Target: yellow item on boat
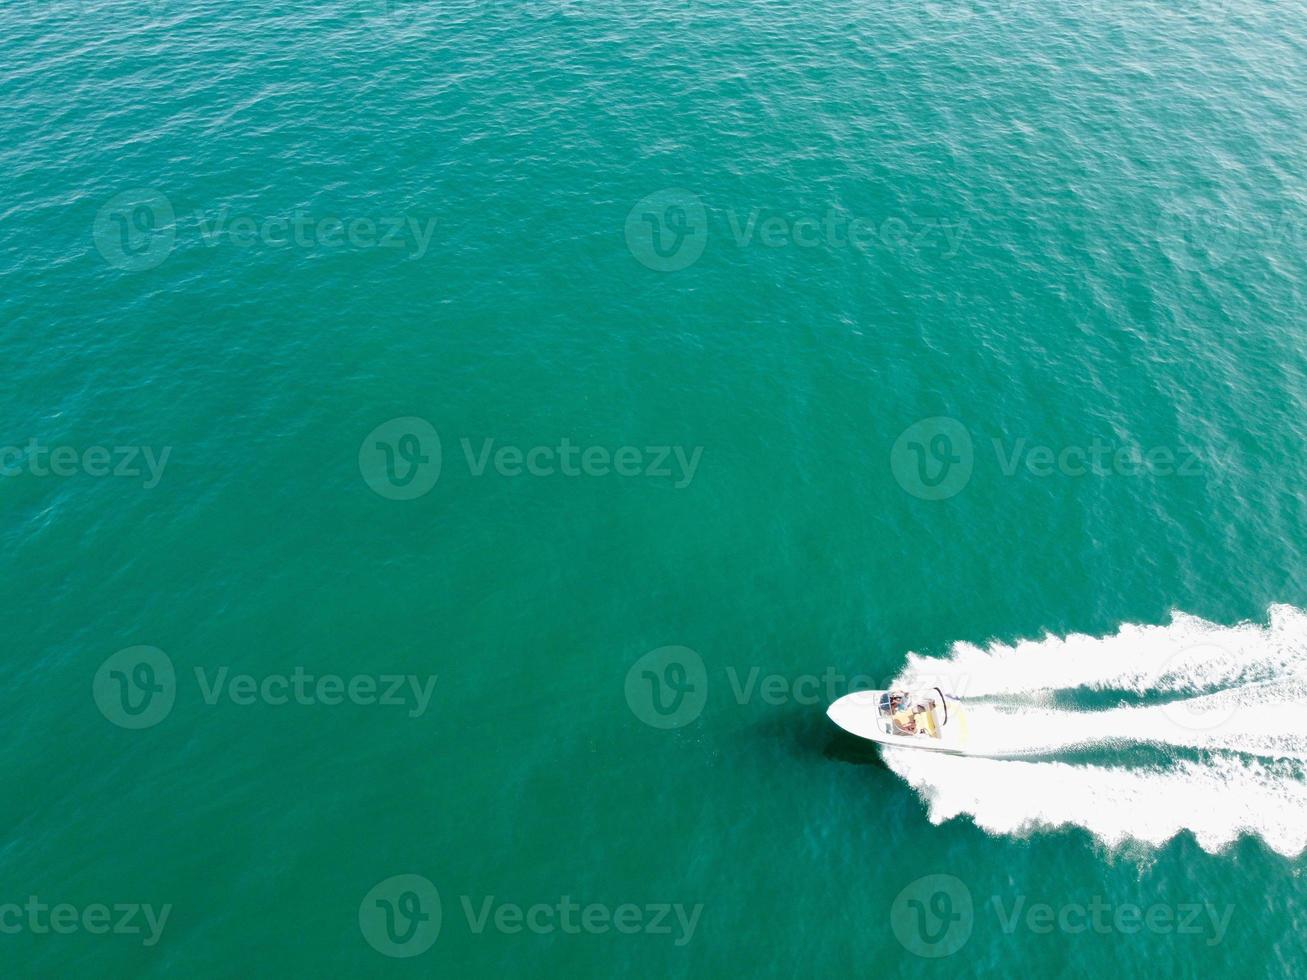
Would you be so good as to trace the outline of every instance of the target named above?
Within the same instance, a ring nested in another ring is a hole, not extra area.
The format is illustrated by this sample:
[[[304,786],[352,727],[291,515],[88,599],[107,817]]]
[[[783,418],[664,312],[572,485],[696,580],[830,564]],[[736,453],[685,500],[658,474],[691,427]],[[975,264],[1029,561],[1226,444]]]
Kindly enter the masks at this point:
[[[919,731],[923,729],[932,737],[938,737],[939,733],[933,710],[926,710],[918,713],[917,718],[917,726]]]

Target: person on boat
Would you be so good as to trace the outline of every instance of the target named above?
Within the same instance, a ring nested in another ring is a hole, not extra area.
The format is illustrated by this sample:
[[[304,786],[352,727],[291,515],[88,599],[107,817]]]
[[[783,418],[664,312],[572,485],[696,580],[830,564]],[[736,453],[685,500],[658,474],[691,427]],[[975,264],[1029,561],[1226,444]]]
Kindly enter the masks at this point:
[[[892,717],[895,727],[900,734],[912,735],[916,733],[916,725],[914,713],[910,708],[902,708],[899,710],[895,711]]]

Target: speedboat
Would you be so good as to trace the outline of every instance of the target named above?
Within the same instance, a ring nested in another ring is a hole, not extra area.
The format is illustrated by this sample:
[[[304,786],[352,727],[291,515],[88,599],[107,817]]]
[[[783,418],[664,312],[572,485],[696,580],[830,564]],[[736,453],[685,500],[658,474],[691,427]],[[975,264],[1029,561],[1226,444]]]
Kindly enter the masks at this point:
[[[889,745],[957,753],[964,753],[970,740],[967,715],[957,699],[946,696],[939,687],[923,691],[907,691],[864,690],[843,696],[830,705],[827,714],[839,727],[856,736]]]

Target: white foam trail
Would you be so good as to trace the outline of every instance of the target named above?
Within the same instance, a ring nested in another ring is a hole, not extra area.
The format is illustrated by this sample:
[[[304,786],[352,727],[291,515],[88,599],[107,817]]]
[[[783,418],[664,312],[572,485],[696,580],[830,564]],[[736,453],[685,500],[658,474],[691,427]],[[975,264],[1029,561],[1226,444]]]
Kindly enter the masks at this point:
[[[1082,826],[1112,846],[1132,839],[1158,845],[1186,830],[1207,850],[1219,850],[1246,833],[1256,834],[1279,853],[1293,857],[1307,849],[1307,614],[1290,606],[1273,606],[1268,625],[1219,626],[1179,613],[1170,626],[1123,626],[1115,635],[1101,638],[1078,636],[981,648],[959,643],[948,658],[911,657],[896,687],[916,688],[934,684],[985,702],[966,702],[972,743],[966,757],[899,748],[885,750],[885,762],[925,798],[935,823],[964,813],[990,832],[1022,833],[1043,827]],[[1120,764],[1080,765],[1066,761],[1019,759],[1088,746],[1101,752],[1138,744],[1179,749],[1165,765],[1133,766],[1123,751]],[[1153,703],[1084,711],[1051,706],[1047,691],[1127,691]]]
[[[1183,613],[1175,613],[1171,625],[1159,626],[1124,624],[1113,636],[1097,637],[1076,634],[1008,645],[995,642],[987,650],[968,643],[955,644],[949,657],[934,658],[910,653],[900,683],[913,688],[938,684],[964,697],[1082,688],[1168,692],[1186,692],[1229,686],[1237,681],[1291,675],[1307,679],[1307,612],[1285,605],[1271,606],[1269,625],[1246,623],[1231,627],[1220,626]]]
[[[968,755],[997,757],[1039,754],[1080,747],[1141,744],[1239,752],[1271,758],[1307,759],[1307,693],[1299,686],[1249,685],[1202,697],[1182,699],[1145,707],[1121,707],[1099,711],[1081,711],[1015,706],[966,704],[971,736]]]
[[[1307,849],[1307,779],[1300,762],[1256,762],[1221,757],[1204,763],[1182,762],[1168,770],[1115,768],[954,756],[896,747],[885,751],[886,762],[927,800],[931,822],[938,823],[968,813],[977,825],[991,833],[1022,834],[1045,828],[1080,826],[1113,848],[1132,840],[1159,846],[1184,831],[1190,831],[1203,849],[1216,853],[1246,833],[1258,835],[1276,852],[1292,858]]]

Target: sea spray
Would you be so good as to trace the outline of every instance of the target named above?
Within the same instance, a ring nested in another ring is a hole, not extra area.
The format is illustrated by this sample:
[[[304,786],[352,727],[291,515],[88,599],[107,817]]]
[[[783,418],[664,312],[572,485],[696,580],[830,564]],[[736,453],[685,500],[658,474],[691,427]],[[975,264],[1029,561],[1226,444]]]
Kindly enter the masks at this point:
[[[1043,828],[1081,826],[1113,847],[1133,840],[1158,845],[1188,830],[1205,850],[1218,851],[1245,834],[1254,834],[1280,854],[1293,857],[1307,849],[1307,615],[1290,606],[1273,606],[1268,625],[1219,626],[1179,613],[1168,627],[1127,625],[1110,637],[1073,636],[982,648],[959,643],[948,658],[911,657],[896,686],[911,687],[915,678],[953,676],[968,696],[973,745],[967,758],[890,747],[883,754],[888,765],[926,799],[932,821],[941,822],[963,814],[991,833],[1026,833]],[[1098,709],[1061,706],[1088,692],[1116,692],[1118,702]],[[1155,749],[1146,765],[1126,748],[1134,743]],[[1074,751],[1097,747],[1095,764],[1073,761]]]
[[[1269,611],[1270,625],[1245,623],[1227,628],[1178,611],[1169,626],[1124,624],[1113,636],[1093,637],[1079,634],[1011,644],[996,643],[985,649],[969,643],[956,643],[948,657],[934,658],[911,653],[898,683],[911,687],[915,678],[927,677],[934,683],[953,678],[966,697],[1080,688],[1167,692],[1193,692],[1230,687],[1234,682],[1288,676],[1307,679],[1307,612],[1287,605],[1273,605]]]

